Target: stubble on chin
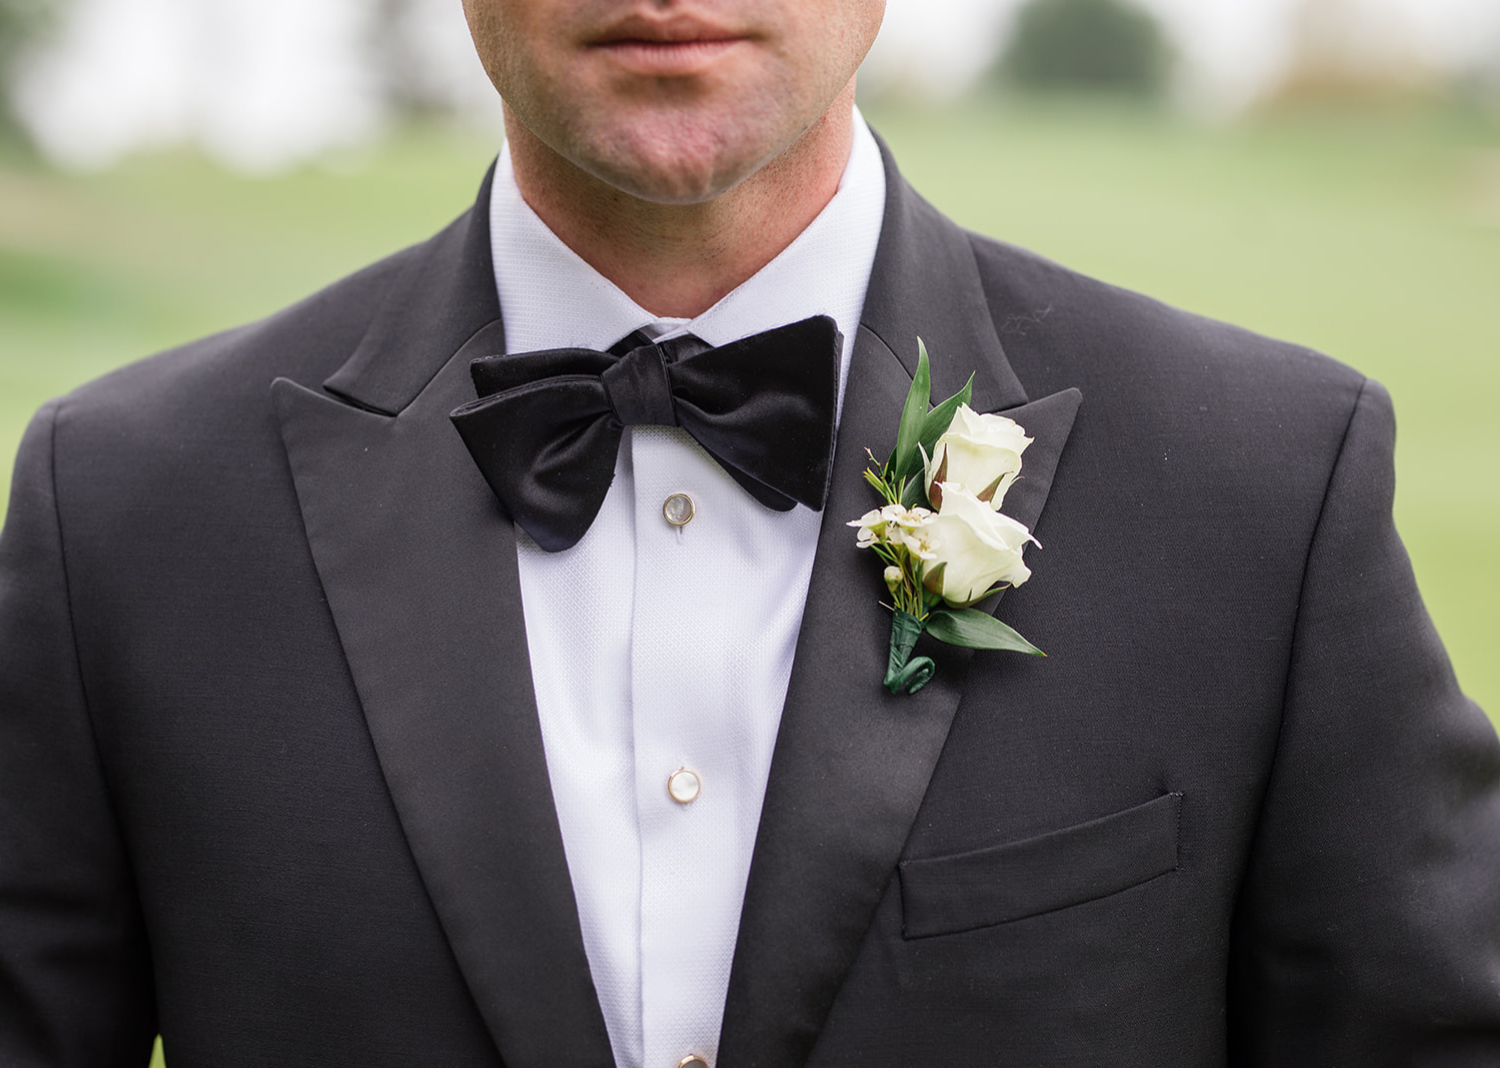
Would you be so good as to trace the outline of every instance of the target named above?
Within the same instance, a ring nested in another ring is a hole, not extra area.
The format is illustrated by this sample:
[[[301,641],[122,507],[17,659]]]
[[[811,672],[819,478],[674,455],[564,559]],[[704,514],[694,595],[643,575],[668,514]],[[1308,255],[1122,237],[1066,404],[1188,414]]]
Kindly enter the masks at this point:
[[[729,192],[785,150],[803,131],[777,129],[781,117],[769,106],[752,98],[741,102],[738,107],[717,109],[653,108],[650,114],[633,114],[628,109],[620,116],[571,125],[564,144],[551,146],[574,165],[597,180],[641,200],[664,205],[686,205],[706,202]]]

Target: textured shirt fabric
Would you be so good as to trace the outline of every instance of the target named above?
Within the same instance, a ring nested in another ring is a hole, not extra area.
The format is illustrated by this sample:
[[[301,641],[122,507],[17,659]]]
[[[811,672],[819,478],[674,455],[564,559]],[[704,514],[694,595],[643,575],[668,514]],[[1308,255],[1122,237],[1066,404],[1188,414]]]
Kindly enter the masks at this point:
[[[529,652],[547,764],[591,972],[617,1061],[624,1068],[670,1068],[693,1053],[714,1064],[741,906],[822,517],[804,506],[778,513],[757,503],[678,427],[636,426],[625,429],[611,488],[589,532],[572,549],[547,554],[518,529],[519,568]],[[688,332],[715,346],[821,313],[834,317],[843,336],[840,397],[883,218],[886,181],[877,145],[856,111],[852,151],[836,195],[803,233],[759,272],[692,321],[657,317],[641,307],[564,245],[526,205],[514,180],[507,149],[497,167],[490,209],[495,272],[509,353],[559,347],[607,348],[637,328],[658,339]],[[668,780],[679,767],[693,770],[702,783],[697,799],[681,804],[668,793]],[[669,525],[662,511],[667,496],[691,496],[696,515],[683,527]]]

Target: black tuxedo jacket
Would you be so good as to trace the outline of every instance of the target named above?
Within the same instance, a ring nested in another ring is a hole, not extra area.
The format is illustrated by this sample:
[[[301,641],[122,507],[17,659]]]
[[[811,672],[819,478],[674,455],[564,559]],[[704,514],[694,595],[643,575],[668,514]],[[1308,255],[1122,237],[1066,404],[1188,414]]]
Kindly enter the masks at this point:
[[[887,214],[854,356],[825,519],[746,893],[718,1066],[1500,1064],[1500,750],[1488,721],[1459,691],[1391,523],[1393,418],[1382,388],[1323,357],[1164,307],[957,228],[911,192],[888,161]],[[610,1064],[548,783],[525,642],[513,532],[447,418],[471,394],[468,361],[503,349],[487,229],[487,184],[476,209],[439,234],[274,317],[132,366],[44,407],[22,446],[0,553],[0,1064],[141,1065],[159,1027],[171,1066],[414,1065],[594,1068]],[[1036,439],[1006,509],[1034,527],[1033,578],[996,612],[1051,654],[1039,659],[934,646],[938,679],[913,698],[881,690],[888,629],[880,567],[844,524],[874,505],[860,469],[891,445],[920,335],[933,355],[934,395],[947,396],[975,371],[974,407],[1012,413]]]

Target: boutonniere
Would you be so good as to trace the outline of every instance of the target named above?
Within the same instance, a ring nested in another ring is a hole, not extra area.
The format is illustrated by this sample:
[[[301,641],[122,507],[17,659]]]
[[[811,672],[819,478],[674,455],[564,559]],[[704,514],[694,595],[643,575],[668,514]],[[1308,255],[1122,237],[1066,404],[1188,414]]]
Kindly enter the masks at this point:
[[[886,563],[884,578],[895,604],[888,667],[883,683],[892,693],[914,693],[931,680],[936,668],[931,658],[911,656],[923,630],[939,640],[957,646],[1045,655],[1013,629],[973,605],[1001,589],[1022,585],[1031,575],[1021,556],[1027,542],[1036,543],[1026,525],[1000,512],[1005,494],[1020,474],[1023,453],[1032,440],[1016,422],[1003,416],[976,413],[969,408],[973,377],[961,392],[930,408],[930,370],[925,345],[918,339],[919,364],[901,416],[895,449],[883,465],[871,454],[865,477],[886,503],[847,525],[858,528],[857,545],[872,550]]]

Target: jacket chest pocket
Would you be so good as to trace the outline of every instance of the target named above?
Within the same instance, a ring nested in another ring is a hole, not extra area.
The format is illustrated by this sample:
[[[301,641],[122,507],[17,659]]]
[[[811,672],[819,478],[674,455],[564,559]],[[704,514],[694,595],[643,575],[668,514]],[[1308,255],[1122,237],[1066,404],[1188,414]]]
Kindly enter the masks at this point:
[[[1091,901],[1133,887],[1177,868],[1181,793],[1169,793],[1139,806],[1058,831],[1011,843],[947,856],[909,859],[899,863],[903,917],[903,936],[908,939],[950,934],[996,925]]]

